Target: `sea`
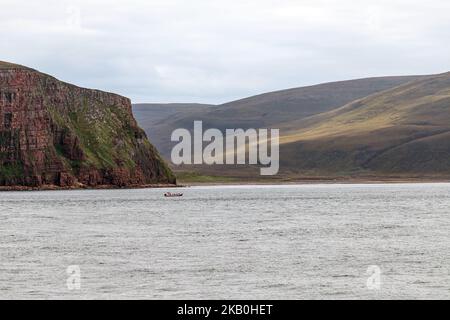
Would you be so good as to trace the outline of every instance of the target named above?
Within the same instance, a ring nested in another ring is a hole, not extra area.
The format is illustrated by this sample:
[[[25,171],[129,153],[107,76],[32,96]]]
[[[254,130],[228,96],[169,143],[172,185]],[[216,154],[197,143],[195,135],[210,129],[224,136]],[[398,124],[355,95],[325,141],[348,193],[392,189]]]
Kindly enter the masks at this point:
[[[176,189],[89,190],[18,192],[0,192],[0,299],[446,299],[450,298],[450,184],[442,183],[418,184],[338,184],[201,186]],[[182,198],[164,198],[167,191],[184,193]]]

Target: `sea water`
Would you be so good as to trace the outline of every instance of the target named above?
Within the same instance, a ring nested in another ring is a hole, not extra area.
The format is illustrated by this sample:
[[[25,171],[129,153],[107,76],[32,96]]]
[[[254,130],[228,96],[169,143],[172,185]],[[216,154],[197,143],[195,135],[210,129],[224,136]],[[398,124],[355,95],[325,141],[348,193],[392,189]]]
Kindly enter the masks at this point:
[[[0,192],[0,299],[228,299],[355,299],[450,298],[450,184],[318,184],[279,186],[207,186],[167,190],[161,189]],[[164,198],[165,191],[184,192],[183,198]]]

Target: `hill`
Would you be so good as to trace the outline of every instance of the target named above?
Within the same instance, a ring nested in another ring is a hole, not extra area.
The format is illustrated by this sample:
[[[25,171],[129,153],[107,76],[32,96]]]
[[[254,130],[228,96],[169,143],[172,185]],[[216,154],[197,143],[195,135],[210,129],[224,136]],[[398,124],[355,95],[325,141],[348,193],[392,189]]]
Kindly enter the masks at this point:
[[[139,121],[140,126],[147,128],[150,134],[152,129],[153,128],[161,124],[162,121],[173,118],[174,116],[179,117],[187,116],[190,114],[198,112],[206,112],[212,105],[203,104],[175,103],[169,103],[167,104],[133,104],[133,114]]]
[[[421,78],[417,76],[410,76],[408,77],[388,77],[361,79],[322,84],[267,93],[228,103],[217,106],[193,105],[189,104],[167,105],[155,105],[151,108],[137,105],[133,109],[137,120],[147,133],[163,156],[169,159],[171,150],[174,144],[170,140],[171,132],[178,128],[184,128],[191,129],[195,120],[202,120],[205,128],[218,128],[222,130],[229,128],[281,128],[281,133],[285,135],[285,128],[290,129],[288,122],[299,120],[340,107],[350,102],[400,85]],[[166,110],[164,115],[160,109]],[[154,121],[148,121],[153,117]]]
[[[108,186],[121,187],[140,186],[163,183],[171,184],[175,183],[175,178],[156,150],[149,142],[144,131],[139,128],[132,114],[130,99],[115,94],[82,88],[60,81],[50,76],[29,68],[0,61],[0,186],[40,188],[44,186],[51,186],[68,188],[83,187],[103,187]]]
[[[301,172],[325,172],[337,174],[418,175],[450,175],[450,95],[450,72],[420,79],[412,82],[350,103],[340,108],[289,124],[290,130],[283,136],[281,149],[283,166]]]

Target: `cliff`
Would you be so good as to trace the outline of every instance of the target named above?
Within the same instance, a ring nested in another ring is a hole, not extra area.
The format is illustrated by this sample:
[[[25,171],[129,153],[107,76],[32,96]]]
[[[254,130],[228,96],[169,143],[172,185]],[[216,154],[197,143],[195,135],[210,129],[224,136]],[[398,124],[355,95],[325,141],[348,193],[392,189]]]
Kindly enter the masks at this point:
[[[175,177],[148,140],[143,130],[139,128],[132,114],[130,100],[119,95],[82,88],[62,82],[50,76],[29,68],[8,63],[0,62],[0,186],[18,186],[39,188],[43,186],[72,187],[132,187],[159,184],[176,184]]]

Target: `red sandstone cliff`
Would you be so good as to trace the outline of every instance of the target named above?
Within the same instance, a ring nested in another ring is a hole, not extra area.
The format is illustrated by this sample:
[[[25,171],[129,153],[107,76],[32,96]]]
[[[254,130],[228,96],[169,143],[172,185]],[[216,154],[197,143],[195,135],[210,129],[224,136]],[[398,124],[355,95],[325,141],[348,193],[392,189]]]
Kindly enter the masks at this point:
[[[16,65],[0,62],[0,186],[16,186],[39,187],[45,185],[53,185],[61,187],[138,186],[153,184],[175,184],[175,178],[155,149],[149,142],[143,130],[139,128],[132,114],[130,100],[115,94],[81,88],[59,81],[54,78],[31,69]]]

